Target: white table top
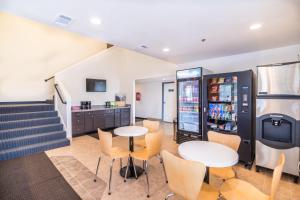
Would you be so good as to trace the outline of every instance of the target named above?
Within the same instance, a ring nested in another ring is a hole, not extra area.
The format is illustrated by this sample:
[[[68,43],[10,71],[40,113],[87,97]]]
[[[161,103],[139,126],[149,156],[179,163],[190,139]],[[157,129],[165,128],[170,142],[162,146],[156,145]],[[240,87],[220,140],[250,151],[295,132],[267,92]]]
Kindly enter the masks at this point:
[[[114,131],[114,135],[115,134],[119,136],[129,137],[133,137],[145,135],[148,131],[148,129],[144,127],[138,126],[123,126],[125,127],[120,127],[115,129]]]
[[[239,158],[237,152],[230,148],[221,144],[205,141],[189,141],[191,142],[186,142],[179,145],[178,150],[179,155],[183,158],[187,160],[197,161],[202,163],[208,167],[229,167],[234,165],[237,163]]]

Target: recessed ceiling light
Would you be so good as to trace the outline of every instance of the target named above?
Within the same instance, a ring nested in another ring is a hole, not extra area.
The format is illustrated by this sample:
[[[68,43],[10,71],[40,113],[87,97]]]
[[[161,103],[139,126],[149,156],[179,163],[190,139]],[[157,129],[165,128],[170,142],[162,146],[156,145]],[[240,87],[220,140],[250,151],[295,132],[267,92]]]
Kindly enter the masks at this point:
[[[96,17],[92,17],[90,20],[91,23],[95,25],[100,25],[101,24],[101,20],[100,19]]]
[[[170,49],[166,47],[167,48],[163,48],[163,52],[169,52],[170,50]]]
[[[251,30],[256,30],[261,28],[262,26],[262,24],[256,23],[257,24],[253,24],[248,28]]]

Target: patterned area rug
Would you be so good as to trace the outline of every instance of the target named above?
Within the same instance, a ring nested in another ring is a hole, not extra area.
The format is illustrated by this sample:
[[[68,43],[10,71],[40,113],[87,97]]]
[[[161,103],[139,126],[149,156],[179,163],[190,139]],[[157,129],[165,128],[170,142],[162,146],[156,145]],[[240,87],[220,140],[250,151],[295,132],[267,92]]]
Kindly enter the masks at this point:
[[[101,199],[106,187],[106,183],[101,179],[97,177],[96,182],[92,181],[94,180],[94,174],[80,162],[73,157],[71,156],[53,156],[55,157],[50,157],[50,159],[65,179],[76,192],[83,200],[99,200]]]

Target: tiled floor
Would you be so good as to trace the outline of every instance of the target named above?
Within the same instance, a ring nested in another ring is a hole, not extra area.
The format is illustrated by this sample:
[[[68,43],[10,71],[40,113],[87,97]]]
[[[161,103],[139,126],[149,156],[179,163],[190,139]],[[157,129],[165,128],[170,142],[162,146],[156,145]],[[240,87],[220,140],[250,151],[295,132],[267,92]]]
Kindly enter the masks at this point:
[[[72,156],[52,156],[50,159],[66,180],[80,197],[84,199],[94,200],[98,199],[100,200],[105,190],[107,183],[104,181],[99,178],[96,178],[96,182],[94,182],[94,173],[92,172],[87,168],[80,162]]]
[[[85,165],[90,171],[95,172],[100,149],[98,140],[89,136],[81,136],[73,139],[71,146],[61,148],[48,151],[46,155],[50,156],[67,155],[72,156]],[[102,200],[113,200],[126,199],[135,200],[146,199],[146,180],[144,175],[137,180],[130,180],[124,183],[122,178],[119,174],[119,160],[114,165],[112,181],[112,193],[110,196],[107,194],[108,186],[102,196]],[[152,196],[148,199],[158,200],[163,199],[170,191],[164,181],[164,175],[158,159],[153,158],[150,162],[149,168],[150,188],[150,194]],[[256,173],[254,169],[250,170],[243,168],[243,166],[236,166],[235,168],[238,178],[245,180],[253,184],[264,192],[269,194],[270,188],[272,174],[269,172],[264,172]],[[281,180],[276,199],[279,200],[300,200],[300,184],[294,184],[291,178],[284,176]],[[162,148],[167,150],[177,155],[177,144],[172,139],[172,124],[164,123],[163,127],[165,131],[165,135]],[[101,162],[99,177],[106,182],[108,182],[109,174],[109,167],[110,159],[104,158]],[[113,142],[114,145],[128,148],[128,142],[127,138],[118,137],[114,137]],[[211,177],[211,184],[217,188],[220,183],[218,179]],[[177,196],[171,199],[179,199]],[[141,164],[140,162],[136,162],[136,164]]]

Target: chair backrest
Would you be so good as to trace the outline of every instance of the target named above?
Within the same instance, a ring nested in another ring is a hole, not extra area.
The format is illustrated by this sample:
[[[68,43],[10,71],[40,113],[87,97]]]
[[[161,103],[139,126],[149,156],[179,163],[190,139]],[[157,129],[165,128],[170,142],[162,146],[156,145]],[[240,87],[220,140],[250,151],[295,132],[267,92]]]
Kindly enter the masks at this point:
[[[148,128],[148,131],[149,133],[158,131],[159,129],[160,123],[159,121],[143,120],[143,126],[146,128]]]
[[[274,200],[275,199],[275,195],[278,189],[278,188],[282,173],[285,162],[285,155],[282,153],[280,156],[279,161],[278,159],[278,164],[275,168],[273,172],[272,182],[271,187],[270,200]]]
[[[145,136],[146,148],[148,156],[148,159],[159,154],[161,150],[162,138],[162,129],[159,129],[158,131],[151,133],[146,134]]]
[[[217,143],[222,144],[231,148],[237,152],[240,145],[241,140],[240,136],[236,135],[232,135],[219,133],[212,131],[208,131],[208,141],[209,141]]]
[[[164,163],[167,177],[168,181],[168,185],[171,191],[181,196],[187,200],[198,200],[205,174],[206,170],[205,165],[201,163],[182,159],[164,150],[161,153]]]
[[[98,129],[98,133],[100,144],[101,152],[106,155],[109,156],[111,155],[112,141],[112,134],[109,132],[105,132],[100,129]]]

